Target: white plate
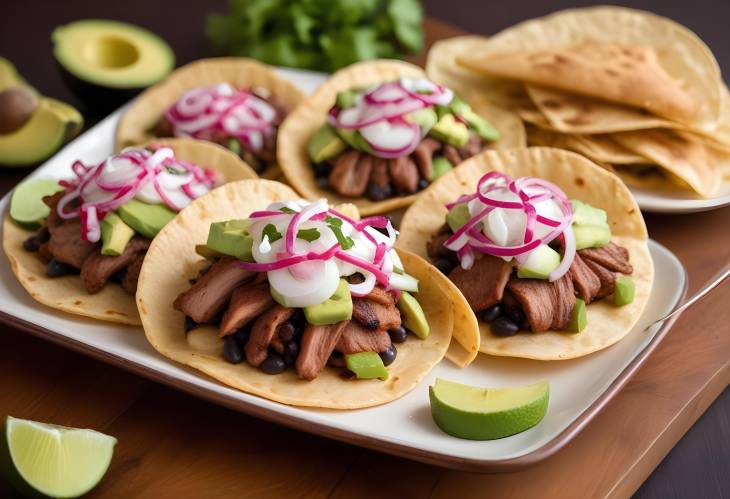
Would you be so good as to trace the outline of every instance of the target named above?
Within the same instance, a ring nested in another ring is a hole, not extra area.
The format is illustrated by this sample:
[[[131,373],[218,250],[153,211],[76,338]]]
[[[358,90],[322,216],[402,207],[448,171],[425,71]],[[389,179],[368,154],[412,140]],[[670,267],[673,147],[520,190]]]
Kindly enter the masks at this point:
[[[730,181],[723,183],[717,196],[713,198],[702,198],[685,191],[661,191],[648,189],[630,188],[638,204],[643,211],[659,213],[684,214],[706,211],[721,208],[730,205]]]
[[[650,241],[650,248],[656,271],[656,279],[649,303],[636,328],[622,342],[595,354],[571,361],[545,362],[481,356],[469,368],[461,370],[444,360],[411,392],[397,401],[378,407],[352,411],[304,409],[286,406],[231,389],[193,370],[177,364],[158,354],[146,341],[141,329],[99,322],[57,312],[34,301],[17,282],[4,258],[0,262],[0,314],[2,319],[30,332],[215,402],[296,428],[384,451],[442,465],[483,471],[521,467],[549,456],[573,438],[625,383],[666,333],[669,325],[644,332],[643,327],[677,306],[686,289],[686,270],[673,254],[657,243]],[[550,382],[551,392],[548,413],[539,425],[523,433],[496,441],[474,442],[447,436],[437,428],[430,417],[427,387],[437,376],[469,384],[495,387],[518,386],[545,379]],[[80,158],[87,161],[101,160],[112,151],[114,129],[120,114],[120,109],[70,144],[33,173],[32,177],[69,177],[71,161]],[[310,91],[321,79],[320,75],[286,70],[281,72]],[[9,195],[0,200],[2,214],[8,207]]]

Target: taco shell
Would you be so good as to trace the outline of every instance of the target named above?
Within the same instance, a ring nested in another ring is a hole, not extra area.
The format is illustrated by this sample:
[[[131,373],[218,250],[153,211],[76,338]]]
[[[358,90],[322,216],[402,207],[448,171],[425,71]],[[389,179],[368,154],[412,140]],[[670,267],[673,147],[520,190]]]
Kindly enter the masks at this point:
[[[348,198],[320,187],[307,153],[307,144],[311,137],[326,121],[327,113],[335,101],[337,92],[357,87],[361,87],[396,79],[402,76],[419,77],[426,77],[422,69],[406,62],[391,60],[379,60],[357,63],[337,72],[291,113],[287,117],[279,129],[280,139],[277,144],[277,159],[287,181],[291,185],[303,196],[309,199],[326,197],[334,204],[351,202],[356,205],[362,215],[388,212],[411,204],[418,194],[394,197],[381,201],[372,201],[366,198]],[[496,148],[520,146],[524,144],[524,130],[518,118],[510,112],[491,105],[482,99],[474,101],[474,110],[490,121],[501,134],[501,139],[490,146]]]
[[[133,325],[141,324],[133,296],[124,291],[120,285],[110,282],[97,294],[88,294],[79,276],[73,275],[51,278],[46,275],[46,264],[39,259],[38,254],[24,251],[23,243],[32,233],[17,226],[6,213],[3,225],[3,249],[9,260],[11,268],[20,283],[36,301],[61,311],[104,321]],[[216,144],[188,139],[155,140],[155,144],[169,145],[180,158],[220,172],[226,181],[230,181],[257,177],[252,169],[230,151]]]
[[[271,67],[251,59],[230,57],[203,59],[188,64],[175,70],[164,80],[146,90],[136,98],[122,116],[116,130],[115,147],[117,151],[129,146],[157,140],[151,131],[166,109],[175,102],[186,92],[193,88],[226,82],[237,88],[260,87],[270,90],[277,103],[289,111],[293,110],[305,97],[304,93],[292,83],[278,76]]]
[[[503,151],[486,151],[464,162],[457,168],[439,178],[405,214],[402,221],[398,246],[426,258],[426,243],[443,224],[447,211],[444,205],[462,195],[473,192],[479,179],[489,171],[500,171],[515,177],[530,176],[548,180],[558,185],[569,198],[581,200],[606,211],[614,241],[628,249],[634,272],[631,276],[635,283],[636,293],[633,303],[617,308],[608,300],[597,301],[587,306],[587,326],[581,333],[575,334],[561,332],[521,333],[511,337],[498,337],[491,334],[487,323],[479,322],[482,337],[479,351],[492,355],[519,357],[542,360],[561,360],[584,356],[616,343],[629,333],[641,315],[648,301],[653,281],[653,264],[647,245],[647,231],[638,207],[630,192],[619,178],[575,153],[553,148],[535,147]]]
[[[407,272],[419,279],[419,291],[417,295],[431,326],[431,333],[425,340],[411,339],[398,345],[398,359],[388,368],[390,376],[387,381],[371,380],[345,381],[332,369],[324,369],[314,381],[300,380],[292,369],[277,375],[269,375],[245,363],[233,365],[222,358],[222,341],[214,327],[202,327],[192,331],[186,336],[183,331],[184,315],[173,309],[172,304],[178,294],[189,287],[188,279],[196,275],[204,261],[194,252],[194,245],[206,242],[210,222],[234,218],[242,218],[274,201],[298,198],[297,194],[288,187],[277,182],[260,179],[242,181],[226,185],[193,202],[162,230],[150,247],[140,275],[137,302],[146,336],[154,348],[166,357],[199,370],[225,384],[245,392],[290,405],[337,409],[352,409],[382,404],[400,397],[413,388],[445,355],[449,346],[454,319],[452,299],[444,276],[418,256],[398,251]],[[349,205],[348,214],[355,208]]]

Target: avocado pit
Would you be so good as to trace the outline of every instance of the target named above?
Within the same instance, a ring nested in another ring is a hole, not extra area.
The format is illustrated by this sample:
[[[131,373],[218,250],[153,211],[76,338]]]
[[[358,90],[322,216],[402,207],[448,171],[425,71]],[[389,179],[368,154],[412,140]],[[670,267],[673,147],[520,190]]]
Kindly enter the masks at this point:
[[[23,127],[29,121],[39,104],[38,100],[34,94],[28,90],[21,87],[14,87],[0,92],[0,109],[3,111],[0,114],[0,134],[9,134]]]

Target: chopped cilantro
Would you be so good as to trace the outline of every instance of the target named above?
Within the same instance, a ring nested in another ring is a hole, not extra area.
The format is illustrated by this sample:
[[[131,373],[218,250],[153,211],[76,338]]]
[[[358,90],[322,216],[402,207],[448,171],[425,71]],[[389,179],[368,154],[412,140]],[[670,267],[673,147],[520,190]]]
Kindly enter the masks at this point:
[[[298,230],[297,234],[297,238],[310,242],[317,240],[320,236],[318,229],[314,228],[307,229],[302,229]]]
[[[342,225],[342,220],[338,218],[330,216],[327,216],[325,221],[330,228],[333,232],[338,242],[343,250],[349,250],[354,246],[354,242],[352,238],[348,236],[344,236],[341,229]]]
[[[280,208],[279,212],[280,211],[284,213],[291,214],[295,214],[296,212],[292,209],[288,207],[284,206],[285,207]]]
[[[269,243],[272,243],[282,238],[282,234],[278,231],[275,225],[271,224],[267,224],[263,230],[263,235],[268,236]]]

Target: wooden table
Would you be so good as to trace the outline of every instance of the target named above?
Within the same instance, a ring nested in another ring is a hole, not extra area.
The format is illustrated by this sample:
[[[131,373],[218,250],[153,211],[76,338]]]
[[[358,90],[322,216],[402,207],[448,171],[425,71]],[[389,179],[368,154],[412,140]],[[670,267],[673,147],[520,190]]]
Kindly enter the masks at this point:
[[[93,427],[120,439],[110,471],[92,497],[429,497],[626,497],[635,491],[678,440],[730,382],[730,287],[722,288],[684,315],[637,375],[572,444],[545,462],[520,473],[493,475],[468,474],[412,462],[283,428],[201,401],[4,326],[0,331],[0,413],[79,427]],[[730,236],[727,230],[729,208],[690,216],[647,216],[651,236],[675,252],[689,269],[690,294],[730,258]],[[11,28],[18,34],[32,26],[39,32],[74,17],[110,16],[150,25],[169,37],[184,62],[200,54],[201,39],[187,36],[200,33],[199,23],[185,31],[177,26],[154,26],[141,2],[130,2],[126,15],[117,15],[103,2],[75,2],[72,16],[62,2],[48,2],[46,13],[31,23],[12,8],[0,27],[0,47],[10,47],[2,37]],[[31,36],[27,46],[15,48],[13,57],[33,84],[59,89],[53,96],[67,97],[42,59],[36,64],[22,60],[25,51],[44,58],[43,44]],[[455,34],[455,29],[436,22],[428,22],[429,40]],[[8,172],[0,176],[0,191],[7,192],[24,174]],[[212,7],[190,3],[187,15],[201,14]],[[0,497],[11,495],[6,484],[0,482]]]

